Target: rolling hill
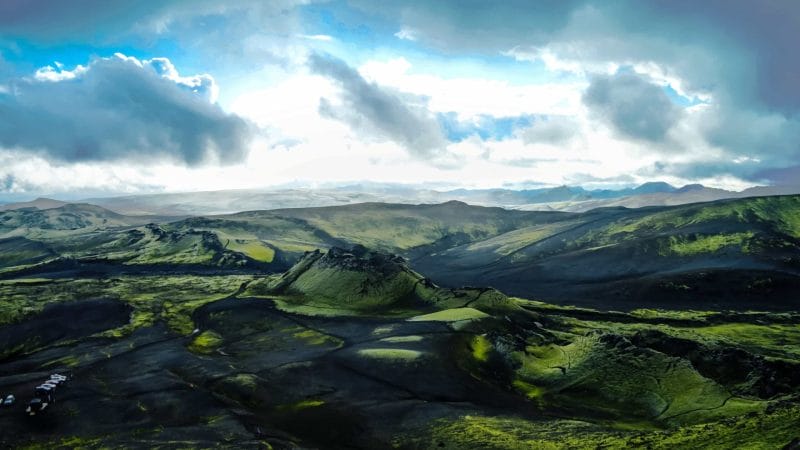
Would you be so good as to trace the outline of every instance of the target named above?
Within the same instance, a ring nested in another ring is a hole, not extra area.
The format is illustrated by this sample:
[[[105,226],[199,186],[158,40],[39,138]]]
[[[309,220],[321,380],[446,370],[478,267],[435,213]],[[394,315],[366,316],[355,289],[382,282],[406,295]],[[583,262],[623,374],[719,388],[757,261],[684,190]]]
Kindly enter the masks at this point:
[[[125,216],[95,205],[79,203],[56,204],[48,208],[49,203],[41,208],[32,206],[10,209],[0,212],[0,237],[20,236],[49,238],[107,230],[172,220],[172,218],[165,216]]]
[[[213,270],[240,267],[271,273],[283,272],[314,250],[359,245],[368,249],[398,254],[407,259],[411,268],[443,286],[486,285],[516,296],[605,308],[635,308],[643,305],[680,308],[700,303],[737,308],[786,308],[798,301],[791,293],[797,288],[800,269],[800,195],[733,199],[669,207],[627,208],[601,208],[582,213],[523,211],[473,206],[455,201],[433,205],[366,203],[340,206],[243,212],[229,215],[191,218],[144,225],[159,218],[120,215],[93,205],[72,204],[45,210],[27,208],[0,213],[2,237],[21,237],[27,241],[7,241],[9,250],[2,261],[6,271],[18,266],[34,271],[53,269],[43,263],[55,259],[61,265],[65,259],[85,265],[104,263],[105,274],[120,270]]]
[[[484,239],[528,225],[564,220],[566,215],[561,213],[512,211],[500,208],[478,207],[457,201],[450,201],[445,203],[432,205],[416,205],[369,203],[334,207],[286,209],[267,212],[271,214],[298,219],[324,232],[331,237],[350,244],[359,244],[370,248],[398,253],[405,253],[424,246],[447,246]],[[246,218],[258,218],[261,212],[237,214],[229,217],[233,219]]]
[[[778,306],[788,307],[797,303],[796,297],[790,293],[797,287],[800,270],[800,195],[728,200],[666,208],[618,209],[601,209],[573,216],[571,220],[517,230],[476,243],[466,244],[416,258],[413,265],[417,270],[446,285],[469,283],[493,286],[505,292],[521,296],[617,307],[647,304],[682,306],[700,302],[712,304]]]
[[[68,202],[41,197],[32,201],[0,204],[0,211],[27,209],[29,208],[42,210],[56,208],[68,204]]]

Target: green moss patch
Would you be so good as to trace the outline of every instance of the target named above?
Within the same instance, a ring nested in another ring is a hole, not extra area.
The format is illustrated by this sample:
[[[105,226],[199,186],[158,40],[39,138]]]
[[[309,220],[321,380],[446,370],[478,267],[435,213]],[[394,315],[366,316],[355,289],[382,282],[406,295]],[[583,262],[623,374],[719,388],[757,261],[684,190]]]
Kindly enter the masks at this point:
[[[192,352],[204,354],[208,354],[216,350],[223,342],[222,336],[212,331],[203,331],[192,340],[188,347]]]
[[[512,416],[466,415],[456,419],[441,419],[434,422],[425,432],[415,436],[397,436],[394,441],[395,445],[419,448],[516,450],[529,449],[617,449],[640,448],[663,449],[686,448],[703,448],[724,449],[733,448],[764,449],[783,448],[798,437],[800,426],[800,409],[796,406],[784,406],[762,415],[746,415],[706,424],[681,427],[663,431],[655,430],[631,431],[613,424],[594,424],[580,421],[557,419],[544,421]]]
[[[420,342],[424,340],[424,336],[412,335],[406,336],[396,336],[380,339],[381,342],[397,343]]]
[[[407,362],[421,359],[424,355],[424,353],[419,351],[413,350],[393,348],[369,348],[357,350],[358,355],[372,359],[394,361],[400,361]]]
[[[490,341],[485,337],[481,335],[475,335],[470,341],[469,346],[471,350],[472,355],[475,360],[480,362],[484,362],[488,361],[491,350],[492,351],[493,347]]]
[[[724,248],[732,247],[746,253],[749,249],[748,245],[755,233],[750,232],[744,232],[742,233],[707,235],[700,235],[693,238],[695,239],[688,239],[677,237],[671,237],[669,241],[667,253],[683,256],[687,256],[708,253],[714,253]]]
[[[423,315],[413,317],[408,319],[410,321],[430,321],[453,322],[468,320],[475,320],[490,317],[489,315],[481,311],[471,308],[465,307],[467,308],[454,308]]]

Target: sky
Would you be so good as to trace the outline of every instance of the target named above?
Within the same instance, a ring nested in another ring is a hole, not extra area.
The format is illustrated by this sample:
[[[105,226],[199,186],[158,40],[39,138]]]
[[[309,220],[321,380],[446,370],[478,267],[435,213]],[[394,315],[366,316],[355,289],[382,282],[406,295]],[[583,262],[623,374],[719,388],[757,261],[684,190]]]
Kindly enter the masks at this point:
[[[0,201],[47,195],[65,198],[161,192],[325,186],[356,182],[400,183],[442,188],[531,188],[566,184],[591,188],[625,188],[652,180],[740,190],[755,185],[797,184],[800,177],[800,2],[793,0],[507,0],[500,2],[461,0],[412,1],[210,0],[139,2],[116,0],[0,0]]]

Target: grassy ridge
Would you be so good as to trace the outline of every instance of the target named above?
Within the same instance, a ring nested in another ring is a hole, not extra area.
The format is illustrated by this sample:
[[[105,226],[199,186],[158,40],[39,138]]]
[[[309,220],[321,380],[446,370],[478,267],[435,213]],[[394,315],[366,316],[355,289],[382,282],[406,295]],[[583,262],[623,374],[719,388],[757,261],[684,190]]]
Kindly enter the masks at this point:
[[[558,213],[510,211],[499,208],[489,208],[470,206],[460,202],[449,202],[439,205],[397,205],[372,203],[334,207],[280,210],[273,213],[300,219],[337,239],[352,244],[360,244],[373,249],[400,253],[417,247],[429,245],[449,236],[457,236],[460,242],[473,242],[526,226],[561,220],[569,215]]]
[[[719,201],[711,203],[634,210],[608,209],[576,215],[569,220],[523,228],[480,241],[456,246],[424,255],[414,260],[414,266],[437,282],[448,284],[477,284],[494,286],[510,294],[526,297],[534,296],[552,301],[613,304],[623,308],[654,304],[663,308],[671,302],[683,307],[694,298],[716,303],[728,302],[734,308],[738,301],[750,308],[771,301],[778,309],[783,299],[793,301],[792,293],[800,283],[800,218],[800,196],[784,196]]]

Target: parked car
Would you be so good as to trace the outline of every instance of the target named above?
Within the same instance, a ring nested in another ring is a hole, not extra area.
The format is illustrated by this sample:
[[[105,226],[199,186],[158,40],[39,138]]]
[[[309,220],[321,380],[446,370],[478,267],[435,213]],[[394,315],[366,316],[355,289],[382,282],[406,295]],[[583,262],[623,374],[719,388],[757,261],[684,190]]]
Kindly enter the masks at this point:
[[[50,375],[50,379],[58,379],[64,382],[68,381],[69,377],[66,375],[58,373],[55,373]]]
[[[40,385],[35,388],[35,396],[43,401],[47,403],[54,403],[54,395],[55,391],[53,387],[48,385]]]
[[[12,406],[16,401],[16,397],[12,394],[10,394],[5,397],[4,398],[0,397],[0,406]]]

